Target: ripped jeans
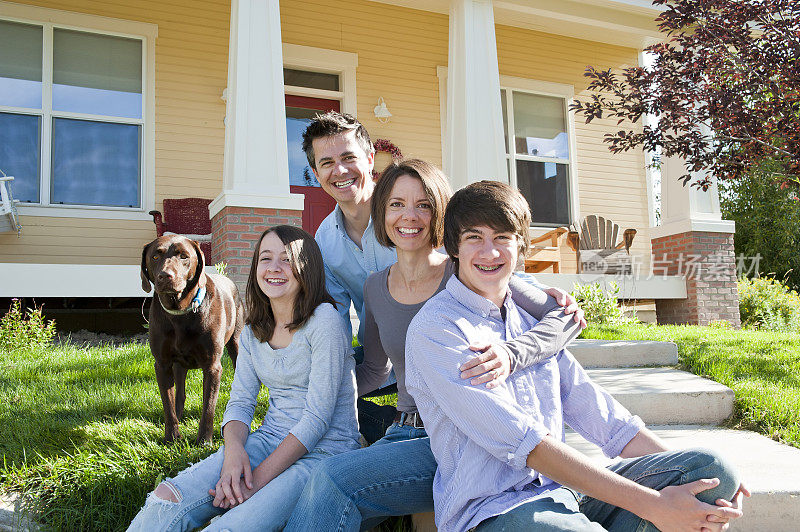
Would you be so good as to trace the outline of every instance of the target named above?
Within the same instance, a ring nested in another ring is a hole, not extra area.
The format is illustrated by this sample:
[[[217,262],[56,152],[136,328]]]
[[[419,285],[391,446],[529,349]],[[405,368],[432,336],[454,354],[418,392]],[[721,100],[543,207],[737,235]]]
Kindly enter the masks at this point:
[[[214,488],[220,477],[224,456],[224,446],[214,454],[182,471],[174,478],[164,480],[180,501],[176,502],[161,499],[151,492],[147,498],[144,506],[131,523],[128,531],[184,531],[203,526],[216,516],[221,516],[204,530],[209,531],[229,531],[233,532],[254,530],[269,531],[282,529],[290,516],[304,487],[317,464],[331,454],[321,451],[313,451],[303,456],[281,474],[243,503],[229,510],[214,507],[208,490]],[[248,436],[244,447],[253,469],[275,449],[282,439],[266,432],[262,426]]]

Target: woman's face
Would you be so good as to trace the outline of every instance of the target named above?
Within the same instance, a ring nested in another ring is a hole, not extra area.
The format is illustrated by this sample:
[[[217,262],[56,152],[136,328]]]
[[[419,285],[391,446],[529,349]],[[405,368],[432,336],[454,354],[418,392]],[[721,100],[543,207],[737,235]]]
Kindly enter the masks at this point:
[[[433,207],[423,188],[421,180],[406,174],[399,177],[395,182],[387,202],[385,213],[385,231],[398,250],[410,251],[431,247],[430,228]]]
[[[300,285],[293,273],[289,256],[286,247],[275,232],[270,232],[264,236],[258,249],[257,278],[257,283],[262,292],[272,301],[284,299],[293,303],[300,289]]]

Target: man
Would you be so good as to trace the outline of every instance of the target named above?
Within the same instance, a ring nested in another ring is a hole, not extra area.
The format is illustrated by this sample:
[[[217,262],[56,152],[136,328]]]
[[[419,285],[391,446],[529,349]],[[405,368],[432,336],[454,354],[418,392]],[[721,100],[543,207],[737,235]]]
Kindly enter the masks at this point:
[[[471,356],[469,346],[478,342],[496,343],[513,339],[532,326],[536,321],[513,303],[508,284],[519,254],[528,248],[529,207],[519,192],[501,183],[484,181],[470,185],[455,193],[445,212],[444,246],[457,268],[444,290],[427,302],[410,324],[406,346],[406,384],[423,418],[438,466],[433,485],[437,527],[443,531],[604,530],[642,530],[651,523],[662,530],[725,530],[730,520],[743,515],[739,508],[742,495],[749,495],[719,455],[703,450],[672,452],[634,416],[590,380],[578,362],[565,350],[535,365],[515,371],[502,385],[491,389],[474,386],[460,378],[458,367]],[[601,448],[607,456],[627,458],[607,469],[599,467],[563,443],[565,423]]]
[[[344,320],[349,323],[349,311],[351,301],[361,324],[357,336],[359,343],[363,345],[363,285],[369,275],[382,270],[396,262],[396,251],[377,243],[370,218],[371,202],[375,185],[372,174],[374,166],[374,149],[367,130],[352,115],[330,112],[315,118],[304,131],[302,146],[312,170],[324,191],[337,201],[337,206],[321,223],[315,237],[321,249],[325,263],[326,286],[335,301]],[[501,381],[510,373],[511,357],[525,355],[498,345],[492,346],[475,346],[475,351],[482,351],[464,365],[464,378],[477,378],[481,382],[488,380],[490,375]],[[359,401],[359,421],[364,435],[369,442],[379,439],[390,422],[390,413],[367,402]],[[565,313],[574,313],[575,322],[584,326],[583,313],[569,295],[556,288],[539,287],[565,307]],[[356,358],[360,362],[360,354],[357,349]],[[380,390],[374,395],[383,394]]]

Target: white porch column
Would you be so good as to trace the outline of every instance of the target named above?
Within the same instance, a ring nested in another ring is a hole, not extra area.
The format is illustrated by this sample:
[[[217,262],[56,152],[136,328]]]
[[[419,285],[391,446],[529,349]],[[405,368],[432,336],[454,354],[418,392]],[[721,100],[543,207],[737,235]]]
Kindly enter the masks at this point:
[[[712,185],[705,191],[689,185],[684,186],[678,178],[686,172],[684,160],[677,158],[667,158],[662,163],[661,179],[662,185],[662,225],[650,230],[653,255],[652,264],[665,274],[683,276],[686,282],[687,296],[685,300],[656,300],[656,307],[658,323],[685,323],[707,325],[715,321],[724,320],[737,327],[741,324],[738,304],[737,269],[734,245],[735,222],[722,219],[716,179],[711,177]],[[696,181],[702,174],[692,174],[692,180]]]
[[[290,194],[285,116],[282,49],[279,4],[278,0],[232,0],[228,74],[223,180],[223,191],[209,206],[212,218],[225,207],[240,207],[303,210],[303,195]]]
[[[255,242],[265,227],[277,224],[301,225],[304,195],[290,193],[289,180],[283,80],[283,66],[279,4],[279,0],[232,0],[225,127],[223,191],[208,205],[212,222],[212,257],[206,259],[210,263],[221,261],[227,263],[227,274],[239,287],[242,294],[248,276]]]
[[[449,176],[454,190],[483,179],[507,181],[508,175],[505,154],[500,89],[493,8],[491,0],[451,0],[449,17],[449,49],[447,83],[447,102],[446,151],[443,155],[444,169]]]

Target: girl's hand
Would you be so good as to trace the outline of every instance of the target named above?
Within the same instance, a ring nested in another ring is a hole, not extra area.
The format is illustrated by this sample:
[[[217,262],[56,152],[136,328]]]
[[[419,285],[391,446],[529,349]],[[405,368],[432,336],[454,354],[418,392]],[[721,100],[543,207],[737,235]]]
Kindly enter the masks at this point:
[[[511,370],[510,357],[507,349],[499,344],[477,344],[470,346],[471,350],[477,352],[476,356],[465,363],[459,368],[461,372],[461,378],[466,379],[471,378],[470,384],[475,385],[486,383],[486,387],[490,389],[498,386],[505,381],[510,374]]]
[[[573,318],[575,323],[579,324],[581,328],[586,328],[587,323],[584,317],[584,311],[580,308],[572,295],[565,291],[555,287],[549,287],[542,290],[555,299],[558,304],[563,307],[566,314],[573,314]]]
[[[225,447],[225,454],[220,478],[214,489],[209,489],[209,494],[215,497],[212,504],[216,507],[229,508],[242,503],[254,492],[253,488],[252,473],[249,458],[242,445],[236,444]],[[243,476],[246,490],[242,488],[241,481]]]

